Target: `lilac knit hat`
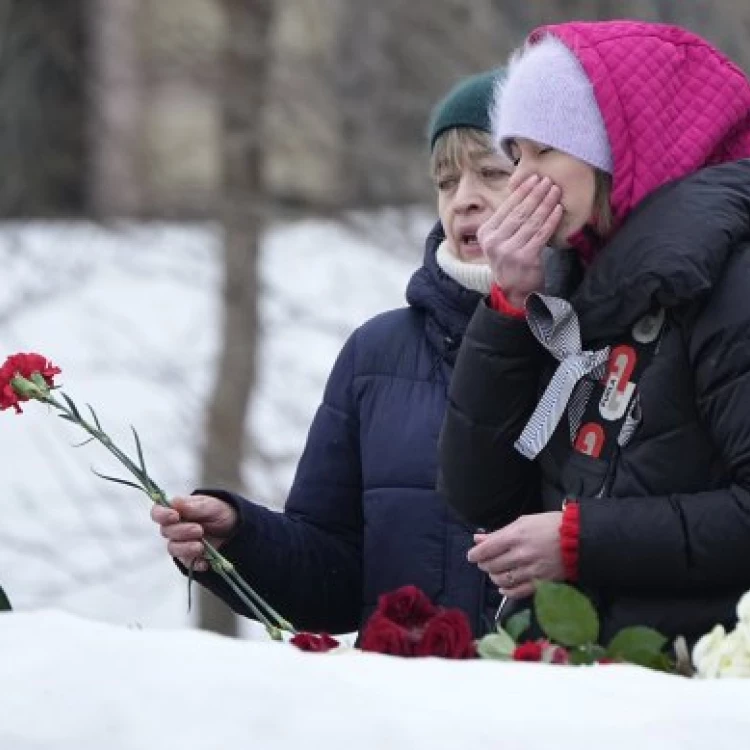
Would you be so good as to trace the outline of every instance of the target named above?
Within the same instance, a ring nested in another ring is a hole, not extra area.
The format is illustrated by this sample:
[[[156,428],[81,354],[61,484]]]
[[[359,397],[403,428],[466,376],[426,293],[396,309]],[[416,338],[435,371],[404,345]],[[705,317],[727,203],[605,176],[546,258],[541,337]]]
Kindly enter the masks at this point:
[[[595,98],[593,87],[578,59],[563,42],[551,35],[539,41],[527,45],[512,58],[508,66],[506,78],[497,80],[494,99],[490,111],[493,140],[502,151],[509,155],[509,141],[515,138],[527,138],[564,152],[610,174],[613,170],[612,152],[601,112]]]

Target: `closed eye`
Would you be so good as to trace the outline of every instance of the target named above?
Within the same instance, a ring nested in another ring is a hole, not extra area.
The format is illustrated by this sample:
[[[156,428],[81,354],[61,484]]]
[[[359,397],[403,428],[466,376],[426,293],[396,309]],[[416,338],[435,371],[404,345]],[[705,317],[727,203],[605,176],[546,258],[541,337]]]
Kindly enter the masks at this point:
[[[481,169],[481,175],[484,179],[491,180],[496,180],[505,178],[509,177],[508,172],[504,169],[492,167],[485,167]]]

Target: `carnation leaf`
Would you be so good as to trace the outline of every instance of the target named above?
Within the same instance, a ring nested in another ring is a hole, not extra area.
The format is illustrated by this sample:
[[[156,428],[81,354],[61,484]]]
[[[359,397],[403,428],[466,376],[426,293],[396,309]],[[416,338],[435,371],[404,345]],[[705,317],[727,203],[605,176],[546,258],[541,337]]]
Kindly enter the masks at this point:
[[[564,646],[581,646],[596,642],[599,634],[599,620],[595,609],[590,600],[574,587],[566,584],[542,581],[537,584],[534,600],[536,617],[541,627],[549,639]]]
[[[0,611],[13,611],[9,600],[1,586],[0,588]]]
[[[642,626],[633,626],[622,629],[614,636],[607,649],[606,655],[610,658],[648,667],[664,666],[662,650],[667,642],[667,638],[654,629]]]
[[[68,405],[72,413],[78,422],[82,421],[80,414],[77,407],[71,398],[67,396],[62,390],[60,393]]]
[[[148,479],[148,473],[146,467],[140,439],[138,434],[135,428],[131,424],[131,429],[133,433],[135,442],[141,471],[144,479]]]
[[[87,403],[87,406],[90,412],[94,422],[97,428],[101,433],[103,430],[97,415],[95,411],[91,405]]]
[[[96,439],[92,437],[87,439],[82,442],[74,444],[73,445],[72,447],[77,448],[84,447]]]
[[[148,494],[145,489],[141,486],[129,480],[123,479],[102,474],[93,469],[91,469],[94,474],[99,477],[108,481],[128,486],[144,492],[144,493]]]
[[[516,647],[516,642],[506,631],[499,627],[497,632],[489,634],[480,639],[477,644],[477,651],[480,657],[488,659],[510,660]]]
[[[522,634],[528,630],[531,624],[531,611],[527,609],[519,612],[510,617],[506,623],[505,628],[506,632],[517,642]]]

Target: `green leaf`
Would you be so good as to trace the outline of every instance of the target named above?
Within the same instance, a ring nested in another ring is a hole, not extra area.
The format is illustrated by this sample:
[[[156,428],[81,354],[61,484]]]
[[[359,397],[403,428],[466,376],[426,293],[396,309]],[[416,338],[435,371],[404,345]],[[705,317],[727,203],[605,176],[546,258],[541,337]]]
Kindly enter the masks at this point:
[[[102,474],[93,469],[92,468],[92,472],[97,476],[108,481],[120,484],[131,487],[144,492],[145,494],[149,494],[143,487],[131,481]]]
[[[76,420],[82,421],[77,407],[70,397],[69,397],[63,392],[61,392],[62,397],[64,398]]]
[[[141,442],[137,432],[131,424],[131,429],[133,433],[139,461],[141,470],[144,477],[148,478],[148,473],[146,467],[143,454]]]
[[[531,624],[531,611],[527,609],[517,613],[509,618],[505,626],[506,632],[517,642],[522,634],[528,630]]]
[[[647,667],[664,666],[662,650],[667,642],[667,638],[654,629],[641,626],[634,626],[622,629],[614,636],[607,649],[607,657]]]
[[[13,611],[9,600],[3,589],[0,586],[0,611]]]
[[[595,664],[596,656],[587,649],[578,647],[569,650],[569,663],[574,666],[589,665]]]
[[[511,659],[516,646],[514,639],[505,631],[499,627],[497,632],[489,634],[480,639],[477,644],[477,650],[480,657],[488,659],[495,659],[506,660]]]
[[[678,666],[666,653],[660,653],[655,657],[651,663],[642,665],[655,670],[673,674],[683,674],[683,676],[693,676],[694,670],[686,674],[686,673],[679,671]]]
[[[538,584],[534,599],[536,617],[541,627],[549,639],[564,646],[579,646],[596,642],[599,632],[599,621],[595,610],[589,599],[574,587],[566,584],[543,581]]]
[[[92,437],[87,439],[82,442],[74,444],[73,444],[72,448],[77,448],[84,447],[96,439]]]
[[[97,428],[101,432],[103,432],[102,428],[97,415],[95,411],[91,405],[87,403],[87,406],[92,416],[94,422]]]

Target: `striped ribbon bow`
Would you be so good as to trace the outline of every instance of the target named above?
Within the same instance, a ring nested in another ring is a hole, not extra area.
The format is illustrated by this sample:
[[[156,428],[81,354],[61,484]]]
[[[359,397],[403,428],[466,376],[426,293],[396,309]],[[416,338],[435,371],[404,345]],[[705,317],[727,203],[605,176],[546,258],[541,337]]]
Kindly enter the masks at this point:
[[[578,316],[570,303],[561,298],[532,293],[526,300],[527,321],[532,333],[539,342],[559,363],[557,368],[541,399],[515,444],[515,449],[532,461],[548,443],[568,407],[572,441],[580,424],[587,403],[591,395],[595,382],[603,377],[611,347],[593,351],[583,351]]]

